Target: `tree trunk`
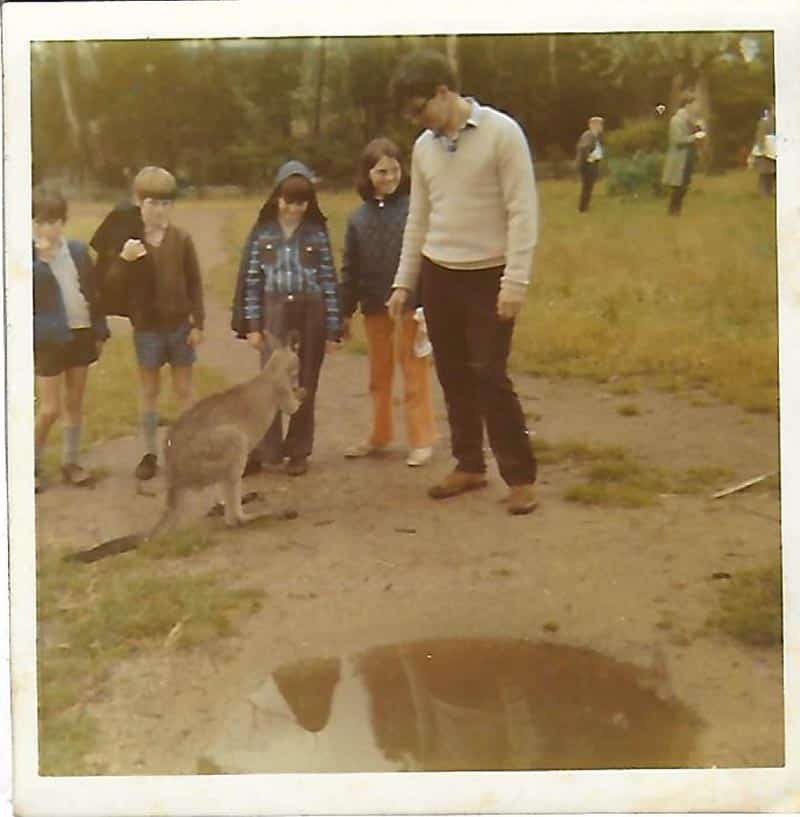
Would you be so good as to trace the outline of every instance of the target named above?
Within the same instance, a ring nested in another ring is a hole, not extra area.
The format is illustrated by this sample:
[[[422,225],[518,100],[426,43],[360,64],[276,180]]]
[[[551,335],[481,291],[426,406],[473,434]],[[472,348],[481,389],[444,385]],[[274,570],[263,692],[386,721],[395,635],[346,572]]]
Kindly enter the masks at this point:
[[[321,119],[322,99],[324,90],[326,63],[326,58],[325,39],[320,37],[318,52],[318,64],[313,125],[313,136],[315,141],[319,140],[321,129]]]

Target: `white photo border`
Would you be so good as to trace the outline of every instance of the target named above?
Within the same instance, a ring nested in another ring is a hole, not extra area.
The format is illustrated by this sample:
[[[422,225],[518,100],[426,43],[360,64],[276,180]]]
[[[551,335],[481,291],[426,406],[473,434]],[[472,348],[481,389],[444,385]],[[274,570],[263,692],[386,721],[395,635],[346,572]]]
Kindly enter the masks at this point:
[[[800,509],[792,503],[800,494],[799,442],[800,384],[796,353],[800,346],[800,182],[798,85],[800,78],[800,9],[790,0],[673,0],[660,12],[637,0],[561,0],[544,8],[526,1],[473,4],[448,0],[405,0],[390,8],[361,1],[344,4],[310,0],[276,10],[270,2],[119,2],[7,3],[2,6],[4,121],[3,235],[6,333],[5,337],[7,461],[10,574],[12,686],[5,682],[0,693],[0,718],[6,717],[12,688],[14,813],[28,815],[92,815],[363,814],[789,811],[800,810],[800,680],[797,669],[800,640],[797,587],[800,582]],[[37,40],[179,38],[393,34],[638,31],[771,30],[775,33],[776,103],[781,171],[778,176],[779,295],[784,631],[785,767],[777,769],[737,769],[467,773],[219,775],[214,776],[42,778],[37,775],[33,451],[33,387],[30,264],[30,43]],[[5,793],[7,766],[0,773],[0,795]],[[9,744],[0,742],[0,761]],[[7,644],[0,656],[8,664]]]

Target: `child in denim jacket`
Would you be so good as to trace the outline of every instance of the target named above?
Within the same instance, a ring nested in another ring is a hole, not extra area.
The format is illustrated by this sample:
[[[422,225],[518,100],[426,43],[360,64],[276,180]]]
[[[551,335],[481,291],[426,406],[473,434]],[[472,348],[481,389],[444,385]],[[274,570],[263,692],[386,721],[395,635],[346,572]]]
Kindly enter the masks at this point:
[[[244,246],[233,306],[232,329],[260,352],[262,366],[272,352],[265,340],[265,331],[283,341],[291,330],[299,334],[300,384],[306,394],[302,407],[291,417],[284,437],[282,414],[278,415],[259,446],[251,455],[245,474],[265,466],[282,464],[287,459],[286,473],[296,476],[306,473],[314,439],[314,405],[320,370],[326,352],[339,348],[342,330],[336,278],[325,218],[318,204],[310,170],[299,161],[288,161],[277,172],[274,190],[262,208]]]

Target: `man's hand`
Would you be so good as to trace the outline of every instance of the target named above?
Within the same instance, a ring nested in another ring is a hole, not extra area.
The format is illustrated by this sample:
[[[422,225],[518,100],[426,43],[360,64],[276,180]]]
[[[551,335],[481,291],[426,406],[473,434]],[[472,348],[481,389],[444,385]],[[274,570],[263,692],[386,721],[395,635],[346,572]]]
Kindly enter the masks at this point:
[[[137,239],[128,239],[125,243],[120,253],[120,257],[127,262],[131,262],[136,260],[147,254],[147,252],[143,242]]]
[[[248,332],[246,338],[249,345],[256,349],[261,350],[264,345],[264,338],[263,333],[258,331]]]
[[[203,334],[202,330],[196,327],[193,327],[188,334],[186,343],[191,347],[195,347],[202,343],[203,339]]]
[[[523,301],[515,297],[511,297],[506,293],[501,290],[498,295],[497,304],[497,311],[498,317],[502,320],[512,320],[516,318],[521,309]]]
[[[389,315],[393,320],[399,320],[402,316],[409,294],[409,290],[401,287],[394,289],[386,304]]]

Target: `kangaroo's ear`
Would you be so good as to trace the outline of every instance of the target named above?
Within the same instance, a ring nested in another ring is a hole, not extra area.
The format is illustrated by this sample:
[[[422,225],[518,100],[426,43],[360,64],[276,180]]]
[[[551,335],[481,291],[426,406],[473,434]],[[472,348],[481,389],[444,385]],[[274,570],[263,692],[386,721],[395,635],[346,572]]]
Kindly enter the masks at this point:
[[[296,330],[290,330],[287,336],[287,345],[290,350],[295,353],[298,353],[300,345],[300,333]]]

